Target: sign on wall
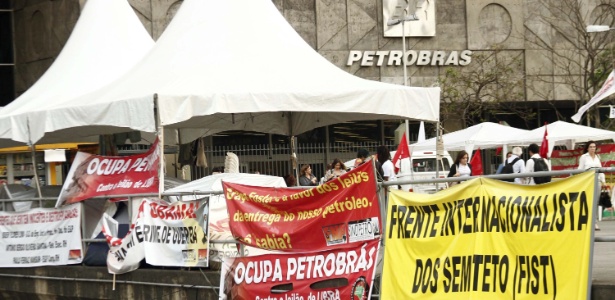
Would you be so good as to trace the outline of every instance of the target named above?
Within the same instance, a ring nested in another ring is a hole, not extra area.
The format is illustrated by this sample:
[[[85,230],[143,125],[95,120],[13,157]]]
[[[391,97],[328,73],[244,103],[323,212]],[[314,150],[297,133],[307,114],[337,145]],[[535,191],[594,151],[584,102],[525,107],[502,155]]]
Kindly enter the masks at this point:
[[[436,27],[435,0],[383,0],[383,25],[385,37],[400,37],[404,34],[409,37],[432,37],[436,35]],[[419,19],[415,21],[408,21],[403,23],[404,27],[402,31],[402,24],[393,25],[391,26],[387,25],[388,21],[394,19],[401,19],[409,15],[416,15]]]

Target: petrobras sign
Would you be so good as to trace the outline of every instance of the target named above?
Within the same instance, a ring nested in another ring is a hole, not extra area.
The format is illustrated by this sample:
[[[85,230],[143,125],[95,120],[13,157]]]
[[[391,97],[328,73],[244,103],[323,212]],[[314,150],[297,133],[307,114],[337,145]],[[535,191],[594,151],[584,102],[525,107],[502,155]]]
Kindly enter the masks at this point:
[[[455,51],[427,50],[407,50],[404,58],[407,66],[413,65],[422,66],[465,66],[471,63],[472,50]],[[402,57],[404,56],[402,50],[370,50],[366,51],[356,50],[350,50],[346,66],[351,66],[357,63],[361,66],[403,66]]]

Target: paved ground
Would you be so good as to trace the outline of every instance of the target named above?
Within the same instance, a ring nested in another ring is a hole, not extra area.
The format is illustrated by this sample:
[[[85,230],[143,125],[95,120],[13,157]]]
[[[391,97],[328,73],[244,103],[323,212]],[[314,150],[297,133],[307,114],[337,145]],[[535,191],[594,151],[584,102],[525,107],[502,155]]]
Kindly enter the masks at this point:
[[[611,239],[613,242],[594,242],[594,251],[592,273],[592,300],[600,300],[615,299],[615,218],[608,218],[598,222],[601,231],[595,231],[595,237],[598,238]]]

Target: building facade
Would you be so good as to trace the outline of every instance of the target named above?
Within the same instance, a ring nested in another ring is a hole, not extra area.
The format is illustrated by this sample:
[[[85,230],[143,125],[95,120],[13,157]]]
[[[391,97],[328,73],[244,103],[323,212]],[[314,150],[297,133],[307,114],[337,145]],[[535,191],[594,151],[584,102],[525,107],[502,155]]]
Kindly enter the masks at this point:
[[[526,0],[272,0],[276,7],[308,44],[332,63],[351,74],[371,80],[422,87],[440,85],[443,89],[442,119],[446,129],[453,130],[480,121],[505,121],[520,128],[534,128],[546,121],[569,118],[593,90],[583,90],[585,76],[583,56],[588,51],[577,43],[578,31],[591,22],[605,21],[603,11],[612,11],[615,1],[605,0],[578,1],[574,0],[548,1]],[[0,107],[25,91],[47,70],[66,42],[86,0],[12,0],[0,7],[0,18],[2,37],[0,70],[2,86]],[[128,0],[153,39],[159,38],[183,2],[171,0]],[[391,138],[400,120],[386,120],[382,122],[366,123],[367,127],[358,129],[375,136],[375,140]],[[481,91],[466,91],[474,87],[447,89],[448,84],[462,86],[476,78],[488,77],[485,71],[499,68],[504,71],[493,71],[495,85],[487,79],[475,83],[486,87]],[[514,104],[519,111],[484,106],[484,103],[503,101]],[[357,130],[356,125],[348,126],[342,124],[329,130],[334,139],[338,132]],[[581,19],[566,21],[564,11],[579,11]],[[418,21],[410,20],[394,26],[391,21],[414,15]],[[310,141],[323,138],[323,129],[304,138]],[[458,105],[447,105],[447,101],[456,101],[455,94],[462,93]],[[446,81],[453,73],[459,77],[454,84]],[[459,107],[471,111],[462,118]],[[349,137],[338,133],[340,142]],[[560,9],[567,3],[579,5]],[[406,36],[404,51],[402,35]]]

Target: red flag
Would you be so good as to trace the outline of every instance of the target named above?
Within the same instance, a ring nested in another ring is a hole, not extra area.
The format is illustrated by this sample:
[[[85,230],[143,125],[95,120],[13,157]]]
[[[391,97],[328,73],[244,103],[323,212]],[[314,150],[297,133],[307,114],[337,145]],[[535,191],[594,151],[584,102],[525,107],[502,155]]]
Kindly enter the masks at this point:
[[[548,158],[548,152],[549,148],[548,141],[548,137],[547,124],[545,121],[545,132],[544,134],[542,143],[540,147],[539,154],[542,158]]]
[[[393,158],[392,162],[394,165],[395,169],[395,173],[398,173],[400,169],[401,165],[401,160],[405,158],[410,158],[410,154],[408,146],[408,143],[406,139],[406,135],[404,134],[403,134],[399,145]]]
[[[483,166],[480,148],[478,148],[475,152],[470,162],[470,163],[472,167],[472,175],[475,176],[479,175],[483,175]]]
[[[500,147],[496,148],[496,151],[495,156],[499,156],[501,153],[503,149],[503,147]]]

